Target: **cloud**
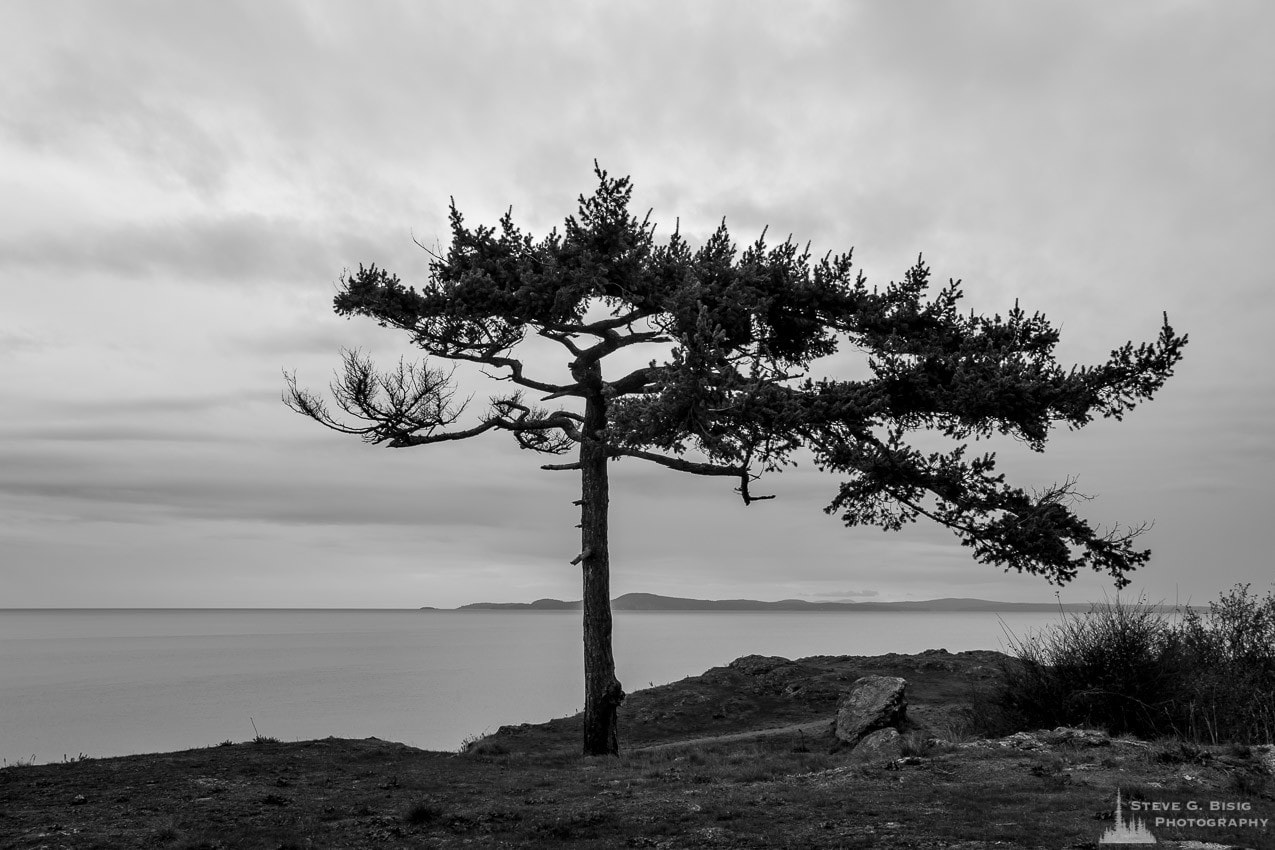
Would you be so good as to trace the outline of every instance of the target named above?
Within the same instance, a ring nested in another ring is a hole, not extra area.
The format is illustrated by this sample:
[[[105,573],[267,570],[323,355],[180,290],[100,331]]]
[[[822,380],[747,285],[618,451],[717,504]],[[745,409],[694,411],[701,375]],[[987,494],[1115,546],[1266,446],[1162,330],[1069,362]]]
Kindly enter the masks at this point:
[[[230,520],[307,525],[371,525],[523,527],[536,512],[520,509],[527,495],[544,482],[486,474],[503,470],[502,451],[472,447],[466,452],[433,453],[432,457],[374,449],[336,436],[307,442],[311,456],[297,451],[281,466],[271,458],[281,443],[219,443],[198,438],[191,444],[164,430],[167,441],[140,439],[138,434],[108,434],[99,441],[86,434],[56,435],[53,440],[10,442],[2,454],[8,473],[0,484],[0,492],[22,499],[57,503],[73,514],[83,504],[109,505],[119,512],[158,522],[177,515],[208,520]],[[422,482],[418,475],[432,466],[438,473]],[[302,500],[294,497],[299,487],[308,494]]]
[[[57,416],[90,419],[126,417],[130,418],[172,414],[186,417],[207,415],[213,412],[242,405],[246,400],[242,392],[216,392],[200,395],[133,395],[126,397],[86,398],[59,398],[42,402],[45,408]]]
[[[0,328],[0,354],[7,355],[19,355],[37,350],[47,344],[36,335],[22,330]]]
[[[379,247],[355,232],[332,227],[330,221],[320,228],[315,223],[246,213],[206,218],[191,218],[159,222],[113,224],[67,232],[45,232],[35,237],[11,235],[0,244],[0,267],[14,273],[111,275],[122,278],[145,277],[156,281],[185,286],[196,282],[253,286],[284,284],[314,286],[316,281],[335,280],[342,268],[348,268],[352,258],[375,256]]]
[[[1016,299],[1062,326],[1061,361],[1095,362],[1125,340],[1153,337],[1162,310],[1193,338],[1184,363],[1159,400],[1126,420],[1057,435],[1043,459],[1001,455],[1011,480],[1029,485],[1080,471],[1095,519],[1156,517],[1157,564],[1147,581],[1208,582],[1248,570],[1195,565],[1255,557],[1272,460],[1269,314],[1275,302],[1257,246],[1272,227],[1270,140],[1275,134],[1265,37],[1273,12],[1257,4],[1166,3],[1133,10],[1094,3],[760,3],[340,5],[232,2],[193,8],[124,0],[109,5],[9,4],[0,14],[0,158],[4,163],[0,263],[7,285],[0,353],[17,366],[2,378],[10,411],[0,435],[7,529],[56,528],[28,557],[73,566],[68,534],[130,577],[126,564],[190,551],[259,567],[296,549],[321,580],[356,559],[390,588],[424,551],[445,552],[460,600],[468,568],[477,588],[574,588],[576,477],[546,473],[502,439],[398,455],[325,432],[282,408],[280,368],[296,368],[302,385],[323,386],[342,347],[366,347],[381,364],[412,353],[405,336],[331,315],[331,296],[340,271],[373,260],[415,283],[428,261],[410,238],[446,240],[446,198],[453,196],[471,224],[492,224],[512,203],[516,220],[541,237],[593,188],[592,162],[635,179],[634,211],[700,240],[725,216],[736,240],[812,240],[815,254],[853,248],[872,285],[898,278],[921,251],[939,279],[964,278],[968,308],[1004,312]],[[817,596],[837,587],[871,588],[882,597],[1048,593],[1038,582],[974,564],[945,529],[917,526],[895,536],[845,528],[822,512],[838,480],[803,465],[759,484],[781,498],[744,509],[728,483],[625,462],[615,464],[613,506],[617,588],[700,596]],[[849,350],[831,374],[858,377],[864,367]],[[528,358],[561,373],[562,356],[533,349]]]
[[[53,425],[37,428],[0,429],[0,440],[25,441],[37,440],[59,442],[144,442],[148,443],[160,441],[193,442],[219,441],[228,442],[235,438],[225,434],[196,432],[189,428],[165,428],[128,424],[81,424],[77,425]]]

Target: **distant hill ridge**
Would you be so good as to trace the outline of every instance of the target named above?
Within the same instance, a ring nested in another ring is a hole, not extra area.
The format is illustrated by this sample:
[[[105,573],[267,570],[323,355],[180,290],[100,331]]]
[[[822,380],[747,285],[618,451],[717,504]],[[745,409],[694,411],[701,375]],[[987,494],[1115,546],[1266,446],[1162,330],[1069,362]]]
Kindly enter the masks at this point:
[[[849,612],[870,611],[984,611],[988,612],[1007,611],[1038,612],[1063,610],[1077,612],[1089,611],[1089,603],[1060,603],[1003,602],[970,598],[944,598],[920,601],[888,602],[813,602],[796,599],[762,601],[745,599],[707,600],[672,597],[646,593],[628,593],[612,600],[612,609],[619,611],[835,611]],[[466,611],[479,610],[581,610],[582,602],[546,598],[527,603],[504,603],[482,602],[463,605],[454,610]],[[1154,606],[1161,610],[1172,611],[1170,606]]]

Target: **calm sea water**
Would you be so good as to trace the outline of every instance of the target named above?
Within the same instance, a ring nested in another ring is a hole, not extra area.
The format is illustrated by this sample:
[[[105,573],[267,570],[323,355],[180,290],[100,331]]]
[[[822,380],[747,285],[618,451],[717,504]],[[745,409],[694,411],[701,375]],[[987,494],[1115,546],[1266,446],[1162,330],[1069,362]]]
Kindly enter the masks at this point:
[[[464,739],[510,723],[535,722],[575,713],[583,704],[581,633],[579,612],[435,612],[372,610],[76,610],[0,610],[0,760],[49,762],[84,754],[95,757],[176,750],[253,738],[254,731],[283,740],[374,736],[428,749],[455,750]],[[1006,648],[1006,630],[1020,637],[1060,620],[1057,613],[1025,614],[881,612],[615,612],[617,674],[627,690],[678,680],[751,653],[797,658],[807,656]]]

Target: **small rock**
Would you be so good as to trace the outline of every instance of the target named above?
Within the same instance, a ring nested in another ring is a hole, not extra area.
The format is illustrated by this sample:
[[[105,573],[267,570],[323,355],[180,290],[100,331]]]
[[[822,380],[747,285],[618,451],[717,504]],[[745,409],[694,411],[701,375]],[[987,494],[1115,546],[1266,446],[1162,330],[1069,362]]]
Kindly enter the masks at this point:
[[[902,757],[902,745],[900,733],[895,728],[884,728],[871,733],[864,737],[854,748],[852,756],[856,761],[861,760],[877,762],[890,762]]]
[[[901,677],[867,676],[856,680],[838,708],[835,724],[835,736],[843,742],[855,745],[871,732],[900,724],[906,718],[906,681]]]
[[[71,801],[71,805],[83,805],[88,802],[85,796],[77,794]]]
[[[1030,733],[1026,732],[1018,732],[1000,739],[996,743],[1003,747],[1010,747],[1018,749],[1039,749],[1046,746],[1042,741]]]

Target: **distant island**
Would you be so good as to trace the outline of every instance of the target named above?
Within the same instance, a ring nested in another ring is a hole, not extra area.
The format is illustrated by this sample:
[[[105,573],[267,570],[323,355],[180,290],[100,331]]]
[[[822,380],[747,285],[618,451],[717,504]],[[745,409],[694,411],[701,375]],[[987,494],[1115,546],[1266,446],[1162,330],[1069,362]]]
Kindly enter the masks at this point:
[[[841,612],[886,611],[977,612],[1048,612],[1052,611],[1085,612],[1092,606],[1087,603],[1064,603],[1004,602],[970,598],[944,598],[920,601],[888,602],[813,602],[796,599],[762,601],[745,599],[707,600],[672,597],[646,593],[628,593],[612,600],[612,609],[618,611],[834,611]],[[458,611],[494,610],[511,611],[562,611],[582,609],[582,602],[546,598],[527,603],[480,602],[463,605],[455,609],[424,607],[420,610],[441,611],[451,610]],[[1171,606],[1151,606],[1160,610],[1171,611]]]

